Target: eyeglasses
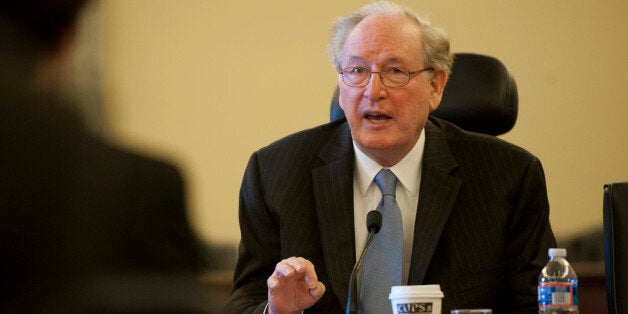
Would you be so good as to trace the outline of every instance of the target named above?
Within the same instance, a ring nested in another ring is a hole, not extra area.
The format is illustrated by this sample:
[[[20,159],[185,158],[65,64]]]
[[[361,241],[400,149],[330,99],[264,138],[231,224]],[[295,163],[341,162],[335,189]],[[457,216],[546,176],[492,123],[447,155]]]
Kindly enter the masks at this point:
[[[401,87],[407,85],[409,82],[411,77],[425,71],[431,71],[436,70],[432,67],[427,67],[417,71],[411,72],[395,67],[384,68],[380,71],[371,71],[370,69],[362,67],[349,67],[344,69],[340,72],[344,84],[351,87],[365,87],[370,81],[373,73],[379,73],[382,84],[387,87]]]

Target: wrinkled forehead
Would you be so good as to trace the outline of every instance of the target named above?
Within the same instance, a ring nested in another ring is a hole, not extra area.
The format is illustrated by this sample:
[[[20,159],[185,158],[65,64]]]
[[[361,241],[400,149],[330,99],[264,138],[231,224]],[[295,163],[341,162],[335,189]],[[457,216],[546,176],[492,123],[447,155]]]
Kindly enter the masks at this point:
[[[366,18],[355,26],[347,37],[343,47],[342,60],[343,66],[347,62],[390,63],[399,62],[414,64],[421,61],[422,53],[421,31],[416,22],[405,16],[377,15]]]

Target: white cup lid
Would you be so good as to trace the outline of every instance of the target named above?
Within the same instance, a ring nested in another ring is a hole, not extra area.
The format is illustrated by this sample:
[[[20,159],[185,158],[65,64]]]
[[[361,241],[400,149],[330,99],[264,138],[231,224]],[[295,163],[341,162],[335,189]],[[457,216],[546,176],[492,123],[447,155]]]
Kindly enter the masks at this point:
[[[440,285],[417,285],[399,286],[395,286],[391,287],[391,291],[389,295],[389,299],[403,297],[414,297],[437,298],[442,298],[445,296],[441,290]]]

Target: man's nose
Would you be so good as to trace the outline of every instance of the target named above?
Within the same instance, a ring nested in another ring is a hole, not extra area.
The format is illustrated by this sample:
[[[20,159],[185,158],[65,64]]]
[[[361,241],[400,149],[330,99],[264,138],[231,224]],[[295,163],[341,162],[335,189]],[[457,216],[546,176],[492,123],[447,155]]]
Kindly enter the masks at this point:
[[[364,96],[370,99],[375,100],[380,99],[385,96],[386,88],[383,83],[381,73],[377,72],[371,72],[370,79],[368,83],[365,87]]]

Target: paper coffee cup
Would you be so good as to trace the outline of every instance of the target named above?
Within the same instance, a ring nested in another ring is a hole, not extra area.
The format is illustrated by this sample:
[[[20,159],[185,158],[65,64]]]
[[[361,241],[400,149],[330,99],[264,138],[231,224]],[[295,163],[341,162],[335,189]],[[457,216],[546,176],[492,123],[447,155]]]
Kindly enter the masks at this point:
[[[416,313],[425,314],[441,314],[441,305],[444,295],[439,285],[411,285],[407,286],[395,286],[391,287],[391,291],[389,297],[392,306],[393,314],[412,314]]]

